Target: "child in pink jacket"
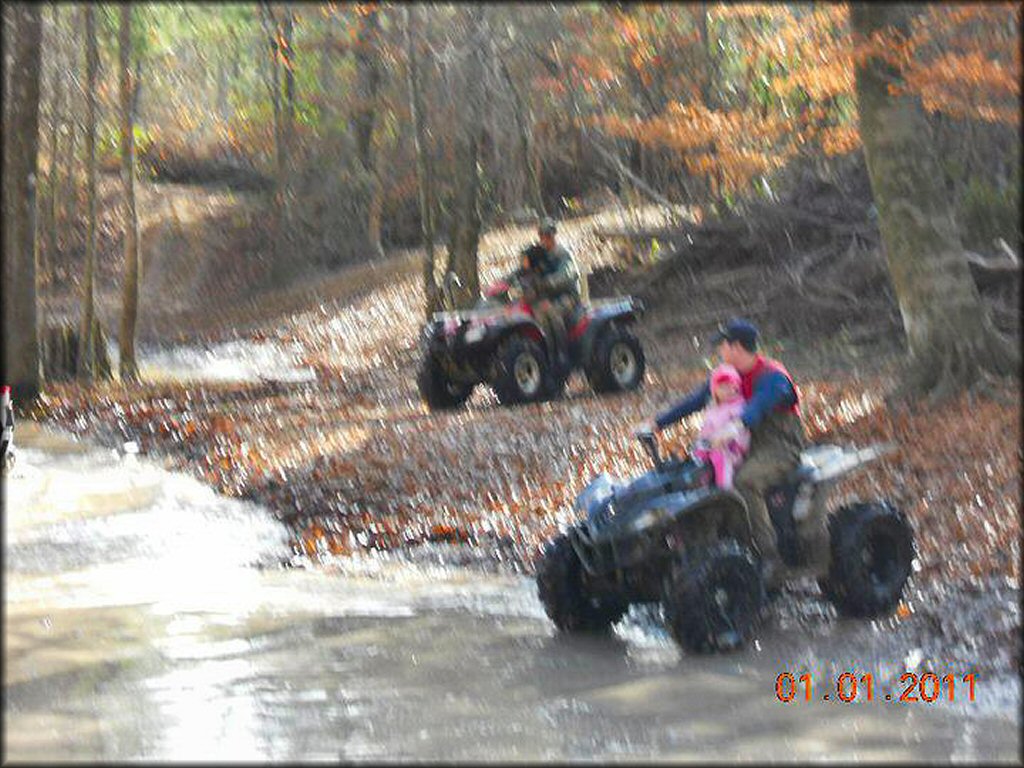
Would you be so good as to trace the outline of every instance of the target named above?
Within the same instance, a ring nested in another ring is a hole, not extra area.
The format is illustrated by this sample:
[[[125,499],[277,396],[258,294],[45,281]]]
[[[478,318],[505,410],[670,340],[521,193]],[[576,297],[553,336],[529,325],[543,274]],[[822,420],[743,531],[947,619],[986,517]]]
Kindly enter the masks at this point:
[[[702,461],[709,461],[714,469],[716,485],[723,488],[731,488],[735,469],[742,461],[750,447],[750,433],[742,424],[740,416],[745,404],[741,391],[741,378],[739,372],[731,365],[723,364],[714,369],[711,376],[711,392],[713,402],[704,409],[704,420],[692,454]]]

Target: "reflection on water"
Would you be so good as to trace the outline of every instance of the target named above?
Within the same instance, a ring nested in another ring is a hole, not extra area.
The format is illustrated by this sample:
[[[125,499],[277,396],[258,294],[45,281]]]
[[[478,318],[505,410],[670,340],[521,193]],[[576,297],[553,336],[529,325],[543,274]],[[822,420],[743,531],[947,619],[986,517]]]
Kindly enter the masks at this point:
[[[610,638],[569,638],[555,635],[526,578],[484,576],[451,569],[412,567],[387,560],[351,560],[336,572],[278,568],[287,537],[268,511],[217,495],[191,478],[170,474],[141,460],[62,441],[24,424],[20,462],[5,488],[5,737],[11,759],[164,760],[422,760],[725,759],[858,759],[999,758],[1017,754],[1016,725],[1010,717],[977,716],[974,731],[949,709],[887,705],[782,705],[773,698],[775,675],[792,660],[793,634],[767,632],[756,649],[726,657],[683,657],[648,612],[635,609]]]

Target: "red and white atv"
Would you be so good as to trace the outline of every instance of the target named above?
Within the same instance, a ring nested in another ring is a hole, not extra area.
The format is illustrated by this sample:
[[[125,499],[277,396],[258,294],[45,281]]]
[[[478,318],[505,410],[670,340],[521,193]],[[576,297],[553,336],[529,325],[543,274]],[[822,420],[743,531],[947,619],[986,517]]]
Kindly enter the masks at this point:
[[[490,385],[503,405],[537,402],[561,397],[569,374],[581,368],[596,393],[634,390],[644,381],[645,359],[641,343],[629,329],[643,311],[642,303],[630,296],[582,303],[575,315],[567,320],[568,368],[559,371],[549,355],[550,346],[544,326],[535,318],[532,306],[522,297],[526,274],[518,270],[505,279],[492,284],[472,309],[436,312],[422,331],[422,361],[418,376],[419,392],[431,409],[450,409],[462,405],[480,382]],[[450,284],[456,278],[450,273],[444,284],[447,306],[452,307]]]

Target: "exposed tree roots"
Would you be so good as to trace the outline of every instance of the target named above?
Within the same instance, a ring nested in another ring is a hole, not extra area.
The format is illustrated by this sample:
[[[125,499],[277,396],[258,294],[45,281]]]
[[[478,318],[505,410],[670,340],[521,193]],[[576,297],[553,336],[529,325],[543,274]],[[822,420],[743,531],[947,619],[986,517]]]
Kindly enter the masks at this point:
[[[979,338],[972,338],[970,334],[946,344],[929,357],[912,358],[901,378],[901,382],[893,394],[896,400],[923,398],[929,406],[942,404],[964,390],[981,394],[999,391],[1001,380],[1021,377],[1021,353],[1009,339],[998,332],[986,315],[982,322],[983,328]]]

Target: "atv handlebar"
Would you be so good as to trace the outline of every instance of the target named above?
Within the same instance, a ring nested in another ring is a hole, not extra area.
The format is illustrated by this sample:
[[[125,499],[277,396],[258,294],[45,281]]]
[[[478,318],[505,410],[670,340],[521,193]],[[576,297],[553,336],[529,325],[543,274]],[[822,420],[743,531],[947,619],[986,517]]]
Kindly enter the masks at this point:
[[[654,464],[655,468],[659,469],[663,466],[664,462],[660,454],[655,436],[653,432],[637,432],[636,436],[651,457]]]

